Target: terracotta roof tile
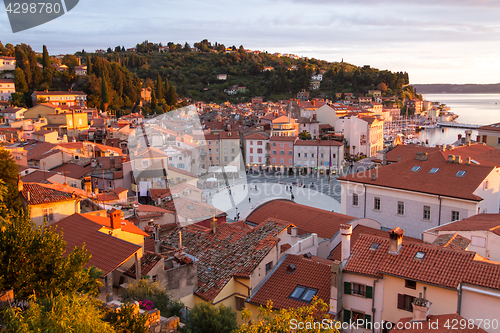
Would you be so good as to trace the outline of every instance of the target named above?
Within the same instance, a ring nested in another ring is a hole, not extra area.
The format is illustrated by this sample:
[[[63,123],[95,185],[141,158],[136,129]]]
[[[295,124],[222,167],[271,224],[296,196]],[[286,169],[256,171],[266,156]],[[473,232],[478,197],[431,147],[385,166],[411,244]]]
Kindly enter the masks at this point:
[[[328,211],[300,204],[286,200],[277,199],[266,203],[255,209],[246,219],[246,221],[257,225],[263,223],[270,217],[286,221],[296,226],[299,230],[299,234],[312,233],[316,233],[318,237],[330,239],[334,237],[336,233],[340,230],[340,224],[344,224],[356,219],[355,217]]]
[[[250,229],[227,223],[220,223],[215,234],[206,228],[194,225],[175,229],[166,237],[162,239],[162,245],[173,250],[178,247],[178,231],[182,229],[182,242],[185,252],[199,259],[198,268],[198,288],[194,294],[204,299],[211,301],[216,297],[233,276],[243,276],[248,277],[255,268],[259,265],[262,260],[279,241],[277,235],[287,228],[284,225],[270,221],[254,229]]]
[[[145,251],[140,261],[141,265],[141,270],[140,272],[142,276],[147,275],[152,268],[154,268],[161,260],[163,263],[163,257],[160,255],[153,252]],[[132,265],[128,270],[123,273],[129,277],[136,278],[136,270],[135,265]]]
[[[448,163],[439,152],[429,155],[426,161],[411,159],[389,165],[383,166],[363,172],[348,175],[338,178],[338,180],[367,184],[384,187],[402,189],[410,191],[418,192],[476,201],[480,201],[483,199],[473,193],[495,168],[490,166],[470,165],[454,163]],[[460,171],[466,171],[462,178],[455,175]],[[440,169],[435,173],[429,173],[434,167]],[[411,171],[416,166],[421,168],[417,171]],[[376,174],[376,179],[372,181],[372,174]],[[396,173],[399,177],[393,177]]]
[[[389,253],[389,240],[380,237],[361,235],[358,240],[344,269],[346,272],[350,272],[375,276],[382,274],[387,274],[451,288],[457,288],[458,284],[462,282],[465,276],[470,269],[475,253],[471,252],[450,249],[428,244],[421,244],[409,242],[403,240],[402,248],[398,254]],[[419,252],[425,253],[424,259],[417,259],[415,256]],[[373,243],[377,243],[381,245],[375,250],[369,249]]]
[[[48,184],[32,183],[27,182],[23,184],[23,190],[20,192],[25,201],[30,205],[35,205],[47,203],[57,202],[67,200],[76,200],[76,194],[74,197],[73,193],[79,190],[75,188],[67,188],[67,190],[60,190],[64,188],[64,185],[56,186]],[[76,190],[71,192],[72,189]]]
[[[109,235],[98,231],[103,226],[88,219],[83,214],[73,214],[52,225],[51,228],[63,234],[63,238],[66,243],[66,255],[73,251],[74,247],[82,247],[85,243],[85,247],[92,255],[87,267],[94,266],[103,271],[103,277],[120,266],[135,254],[141,247]]]
[[[473,231],[477,230],[486,231],[490,231],[500,236],[500,214],[484,213],[480,214],[477,214],[459,221],[448,223],[432,230],[440,232],[449,231]]]
[[[466,250],[467,248],[471,242],[471,240],[461,236],[456,233],[452,234],[450,234],[442,235],[436,238],[432,244],[453,249]]]
[[[278,309],[285,309],[303,307],[309,303],[293,299],[289,297],[297,286],[301,286],[318,290],[316,296],[329,304],[331,288],[331,265],[325,260],[315,260],[315,257],[310,258],[306,258],[302,255],[288,255],[276,269],[258,289],[249,300],[250,303],[266,306],[268,300],[273,301],[273,308]],[[287,268],[293,264],[296,269],[292,272],[287,272]]]
[[[358,225],[353,228],[350,242],[351,246],[351,254],[353,250],[358,239],[362,235],[368,235],[386,238],[389,239],[389,235],[388,231],[373,228],[362,225]],[[341,261],[341,243],[339,243],[331,252],[328,259],[332,260],[336,260]],[[405,241],[419,243],[423,243],[423,241],[419,239],[410,237],[404,237]]]

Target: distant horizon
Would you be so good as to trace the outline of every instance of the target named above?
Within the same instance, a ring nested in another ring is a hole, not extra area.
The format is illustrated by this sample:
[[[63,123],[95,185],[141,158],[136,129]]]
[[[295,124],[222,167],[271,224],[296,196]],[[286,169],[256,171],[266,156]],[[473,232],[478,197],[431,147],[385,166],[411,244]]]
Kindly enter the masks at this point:
[[[169,41],[190,44],[206,39],[213,43],[217,41],[227,46],[240,45],[253,50],[264,50],[270,53],[289,53],[329,61],[344,61],[357,66],[369,65],[375,69],[407,72],[413,84],[435,84],[443,82],[450,84],[490,84],[497,81],[500,76],[500,60],[497,56],[500,52],[500,28],[498,21],[500,1],[450,0],[423,0],[412,3],[403,3],[392,0],[338,0],[334,1],[318,0],[258,0],[234,4],[226,0],[216,0],[209,3],[198,0],[187,0],[183,2],[173,2],[169,0],[145,0],[140,3],[130,0],[110,1],[81,0],[76,7],[61,17],[39,26],[13,34],[5,11],[0,11],[0,34],[2,42],[15,44],[23,42],[32,46],[38,52],[44,43],[51,54],[72,53],[84,49],[89,51],[122,45],[129,48],[145,40],[165,43]]]

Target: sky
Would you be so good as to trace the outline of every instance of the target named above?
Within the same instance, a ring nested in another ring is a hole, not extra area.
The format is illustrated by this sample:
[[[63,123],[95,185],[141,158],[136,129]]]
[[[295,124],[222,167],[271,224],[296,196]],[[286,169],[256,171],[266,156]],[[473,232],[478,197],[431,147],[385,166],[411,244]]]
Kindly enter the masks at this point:
[[[500,0],[418,0],[414,1],[372,0],[266,0],[239,1],[219,0],[204,1],[196,0],[171,1],[167,0],[144,0],[140,1],[122,0],[80,0],[77,6],[63,16],[37,27],[13,34],[4,7],[0,7],[0,41],[5,44],[27,43],[37,52],[46,44],[50,54],[71,53],[84,49],[88,51],[121,45],[129,48],[145,40],[156,42],[193,43],[206,39],[229,46],[242,45],[247,49],[294,54],[329,61],[344,61],[358,66],[369,65],[374,68],[409,72],[410,83],[500,83]]]

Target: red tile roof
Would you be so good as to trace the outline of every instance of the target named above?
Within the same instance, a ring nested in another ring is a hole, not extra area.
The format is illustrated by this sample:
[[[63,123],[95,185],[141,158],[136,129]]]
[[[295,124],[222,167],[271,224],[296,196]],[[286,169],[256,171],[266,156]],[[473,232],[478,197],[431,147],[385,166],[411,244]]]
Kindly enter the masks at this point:
[[[268,300],[273,301],[273,308],[278,309],[286,309],[302,307],[308,304],[303,301],[292,299],[289,297],[297,286],[301,286],[318,290],[316,296],[329,304],[331,289],[331,263],[324,259],[317,260],[318,257],[306,258],[302,255],[288,255],[276,269],[256,291],[249,300],[249,303],[266,306]],[[291,264],[295,265],[295,271],[288,273],[287,269]]]
[[[121,230],[130,233],[144,236],[149,237],[149,234],[148,234],[130,222],[122,219],[121,222]],[[88,214],[81,214],[83,217],[93,222],[102,226],[108,227],[111,231],[111,221],[109,217],[106,217]]]
[[[464,328],[457,327],[453,328],[453,324],[448,327],[443,326],[447,323],[455,323],[453,322],[461,323],[462,321],[467,319],[455,313],[455,314],[434,315],[430,315],[427,321],[422,323],[422,330],[414,326],[416,328],[402,329],[397,329],[396,326],[390,332],[397,332],[401,331],[405,333],[430,333],[428,332],[437,333],[488,333],[484,330],[475,325],[473,329],[468,327]],[[412,321],[412,317],[403,318],[397,322],[401,323],[402,327],[405,327],[405,324]],[[437,325],[437,328],[434,326]]]
[[[482,165],[500,167],[500,151],[499,149],[483,144],[477,143],[475,144],[467,145],[456,147],[450,150],[441,151],[441,153],[445,159],[449,154],[461,156],[464,162],[468,156],[475,161],[479,162]]]
[[[76,200],[82,196],[78,194],[83,190],[71,187],[66,187],[62,185],[31,183],[27,182],[23,184],[23,190],[20,192],[23,198],[27,203],[29,205],[34,205],[57,202],[61,201],[70,200]]]
[[[298,229],[299,234],[316,233],[319,237],[329,239],[333,238],[340,229],[340,224],[345,224],[357,218],[354,217],[312,207],[281,199],[277,199],[266,203],[255,209],[246,219],[246,221],[258,225],[263,223],[270,217],[286,221],[295,225]]]
[[[493,123],[495,124],[485,125],[478,128],[476,129],[479,130],[496,131],[500,131],[500,123]]]
[[[398,254],[389,253],[389,240],[380,237],[361,235],[358,240],[344,269],[345,272],[349,272],[374,276],[385,274],[391,275],[455,289],[461,283],[468,277],[472,280],[476,277],[475,273],[471,273],[471,266],[475,256],[474,252],[463,251],[440,247],[435,245],[414,243],[403,240],[402,247]],[[423,259],[414,258],[418,251],[426,254]],[[373,243],[377,243],[381,245],[375,250],[369,249]],[[477,263],[481,265],[487,265],[484,263]]]
[[[93,222],[81,214],[73,214],[50,226],[58,232],[62,232],[64,241],[66,242],[66,255],[73,251],[74,247],[81,247],[85,244],[85,249],[93,255],[86,267],[95,266],[103,271],[103,276],[113,271],[124,263],[142,248],[137,245],[127,242],[107,234],[98,231],[103,226]]]
[[[422,152],[430,154],[440,151],[438,147],[423,147],[419,145],[413,144],[408,145],[398,145],[394,148],[386,153],[386,160],[389,162],[398,162],[399,156],[401,156],[401,161],[410,160],[415,159],[417,152]]]
[[[174,249],[178,247],[178,231],[182,229],[182,243],[185,252],[190,254],[198,259],[198,288],[195,294],[205,300],[212,301],[220,292],[233,276],[248,277],[275,246],[279,241],[278,234],[288,227],[278,223],[270,221],[254,229],[243,228],[237,225],[222,223],[218,225],[216,234],[211,233],[209,229],[194,225],[175,229],[166,237],[162,239],[162,246]]]
[[[243,137],[247,140],[265,140],[269,139],[269,135],[261,133],[253,133]]]
[[[159,158],[166,158],[169,156],[163,152],[159,149],[151,147],[138,152],[136,152],[135,159],[140,159]]]
[[[409,191],[425,193],[469,200],[480,201],[483,199],[473,193],[494,169],[494,167],[488,166],[459,164],[457,163],[448,163],[440,153],[434,153],[429,155],[427,161],[422,161],[413,159],[407,160],[358,173],[348,175],[338,178],[339,181],[347,181],[355,183],[361,183],[390,188],[404,189]],[[456,177],[457,171],[466,171],[464,177]],[[437,172],[432,174],[428,172],[434,168],[440,168]],[[411,171],[414,166],[418,166],[421,168],[416,172]],[[376,179],[372,181],[372,174],[376,174]],[[398,174],[398,178],[393,176]]]
[[[57,172],[61,172],[64,176],[64,174],[70,177],[79,179],[80,178],[91,172],[92,168],[90,164],[86,166],[85,167],[74,163],[67,163],[63,165],[55,168],[50,171]]]
[[[163,264],[163,257],[160,255],[153,252],[155,251],[145,251],[140,261],[141,265],[141,271],[140,271],[142,276],[147,275],[151,269],[153,269],[156,265],[160,263],[160,265]],[[129,277],[136,278],[136,270],[135,265],[132,265],[128,270],[123,273]]]
[[[368,235],[386,238],[389,239],[389,232],[378,229],[373,228],[362,225],[357,225],[352,231],[350,243],[351,247],[351,254],[353,250],[358,239],[362,235]],[[339,243],[331,252],[328,259],[332,260],[336,260],[341,261],[341,243]],[[405,241],[419,243],[423,243],[423,240],[415,238],[409,237],[405,237]]]
[[[445,231],[473,231],[477,230],[486,231],[490,231],[500,236],[500,214],[484,213],[481,214],[477,214],[459,221],[448,223],[432,230],[442,232]]]
[[[500,263],[490,262],[484,262],[474,261],[471,265],[469,271],[465,273],[467,273],[463,282],[479,286],[491,288],[495,289],[500,290]]]
[[[466,250],[468,246],[471,242],[471,240],[461,236],[456,233],[452,234],[450,234],[442,235],[436,238],[432,244],[453,249],[464,250]]]

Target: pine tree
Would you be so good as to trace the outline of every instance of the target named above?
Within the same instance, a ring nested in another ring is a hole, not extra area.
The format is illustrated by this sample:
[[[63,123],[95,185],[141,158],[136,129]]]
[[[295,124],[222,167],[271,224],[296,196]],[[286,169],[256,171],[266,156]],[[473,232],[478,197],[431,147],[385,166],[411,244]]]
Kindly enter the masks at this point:
[[[101,79],[101,110],[104,112],[106,112],[110,101],[110,96],[105,76],[103,75]]]
[[[43,45],[43,49],[42,64],[44,69],[49,66],[51,66],[51,60],[49,55],[47,49],[46,45]]]

